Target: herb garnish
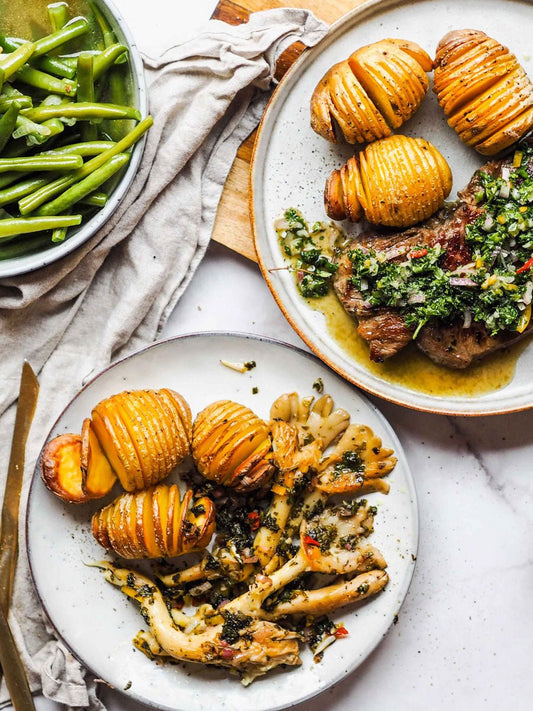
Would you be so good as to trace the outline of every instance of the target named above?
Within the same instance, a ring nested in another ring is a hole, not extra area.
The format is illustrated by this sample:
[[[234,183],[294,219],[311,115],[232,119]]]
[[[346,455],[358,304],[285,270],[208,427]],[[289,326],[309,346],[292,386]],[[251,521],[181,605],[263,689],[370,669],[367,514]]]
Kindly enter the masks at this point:
[[[220,637],[230,645],[235,643],[240,638],[240,632],[251,624],[252,618],[237,612],[223,611],[224,621]]]
[[[331,279],[339,267],[332,261],[336,242],[341,235],[340,231],[331,223],[315,222],[310,228],[299,211],[294,208],[289,208],[275,225],[283,252],[290,258],[292,266],[288,268],[296,273],[296,281],[298,289],[303,296],[309,298],[319,298],[326,295],[330,289]]]

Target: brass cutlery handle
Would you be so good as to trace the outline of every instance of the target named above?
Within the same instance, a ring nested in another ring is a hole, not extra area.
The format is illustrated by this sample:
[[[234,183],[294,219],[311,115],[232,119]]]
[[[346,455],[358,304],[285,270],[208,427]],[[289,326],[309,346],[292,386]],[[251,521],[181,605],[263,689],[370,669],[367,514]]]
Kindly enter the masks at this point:
[[[25,361],[23,365],[17,409],[3,503],[0,527],[0,608],[7,618],[11,595],[18,549],[18,528],[19,506],[24,470],[26,444],[37,401],[39,387],[37,378],[29,363]]]
[[[0,663],[10,697],[15,711],[36,711],[24,667],[7,620],[11,599],[18,549],[18,523],[20,499],[24,470],[26,444],[37,401],[39,387],[37,379],[29,363],[25,361],[23,366],[14,428],[0,524]]]
[[[0,608],[0,663],[3,671],[6,684],[11,700],[13,707],[15,711],[35,711],[35,707],[32,695],[29,686],[25,670],[9,626],[3,611]]]

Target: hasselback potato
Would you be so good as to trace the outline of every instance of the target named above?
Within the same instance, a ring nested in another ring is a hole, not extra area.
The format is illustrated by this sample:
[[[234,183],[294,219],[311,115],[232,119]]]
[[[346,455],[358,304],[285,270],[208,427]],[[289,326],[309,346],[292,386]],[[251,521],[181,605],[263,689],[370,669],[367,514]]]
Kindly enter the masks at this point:
[[[392,129],[398,128],[415,113],[427,92],[429,84],[426,73],[432,69],[432,61],[428,54],[415,43],[397,39],[385,39],[357,49],[348,59],[338,63],[328,70],[315,89],[311,101],[311,127],[319,134],[331,142],[337,142],[335,122],[347,143],[360,144],[374,141],[390,135]]]
[[[198,414],[193,424],[192,453],[198,471],[208,479],[240,491],[251,490],[260,486],[276,470],[272,458],[272,445],[269,426],[247,407],[228,400],[222,400],[210,404]]]
[[[189,454],[192,429],[192,416],[189,406],[180,394],[168,389],[129,391],[116,394],[98,403],[91,412],[92,424],[102,448],[126,491],[140,490],[155,484],[165,478],[180,461]]]
[[[451,127],[455,130],[462,141],[484,155],[494,155],[517,141],[533,126],[533,85],[516,58],[507,48],[481,31],[468,29],[450,32],[442,38],[437,48],[434,72],[434,91]]]
[[[192,418],[189,406],[181,394],[168,389],[121,392],[98,403],[92,410],[91,417],[84,420],[81,434],[62,434],[49,441],[44,447],[40,462],[42,479],[47,487],[61,498],[74,503],[82,503],[91,499],[103,497],[110,492],[117,478],[126,491],[143,490],[161,481],[189,454],[192,434]]]
[[[192,491],[188,490],[181,501],[178,485],[174,484],[170,486],[162,484],[139,492],[123,494],[92,516],[92,532],[94,537],[104,548],[112,550],[120,557],[134,559],[147,558],[174,557],[205,548],[211,540],[215,525],[215,507],[209,498],[204,497],[194,500]]]
[[[349,219],[356,222],[365,217],[370,223],[401,228],[411,226],[429,217],[440,208],[451,190],[452,178],[448,164],[436,148],[424,139],[394,135],[371,144],[358,154],[350,158],[342,168],[333,171],[327,181],[325,191],[325,205],[328,216],[336,220]]]

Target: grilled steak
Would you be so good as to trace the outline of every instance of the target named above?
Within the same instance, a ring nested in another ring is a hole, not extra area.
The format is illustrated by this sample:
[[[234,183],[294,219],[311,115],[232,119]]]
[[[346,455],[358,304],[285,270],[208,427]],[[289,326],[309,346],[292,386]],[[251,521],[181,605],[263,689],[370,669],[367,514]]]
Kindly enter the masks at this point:
[[[479,180],[477,172],[467,186],[459,195],[459,201],[450,208],[445,208],[428,220],[408,230],[382,233],[368,231],[359,235],[349,243],[337,260],[338,268],[334,281],[335,291],[345,310],[357,318],[359,334],[369,343],[370,359],[381,362],[397,353],[412,340],[413,330],[407,327],[401,314],[396,309],[372,307],[351,282],[352,264],[348,256],[349,251],[358,247],[387,252],[391,261],[402,261],[407,253],[417,246],[435,247],[438,243],[445,251],[442,264],[443,268],[451,271],[471,261],[472,253],[465,240],[466,227],[485,211],[483,206],[476,204],[475,196],[479,189]],[[468,328],[463,328],[463,323],[450,325],[432,322],[422,327],[416,339],[417,346],[435,362],[454,368],[465,368],[474,361],[494,351],[507,346],[529,334],[530,328],[520,334],[516,332],[503,332],[491,338],[483,324],[474,323]],[[488,162],[481,170],[492,175],[501,175],[503,167],[510,167],[510,161],[502,160]]]

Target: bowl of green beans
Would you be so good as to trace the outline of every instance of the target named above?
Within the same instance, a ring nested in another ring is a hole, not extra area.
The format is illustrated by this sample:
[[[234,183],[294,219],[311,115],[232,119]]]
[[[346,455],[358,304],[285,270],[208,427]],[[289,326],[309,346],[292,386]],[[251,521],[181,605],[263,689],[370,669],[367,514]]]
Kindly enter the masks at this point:
[[[134,41],[119,11],[107,0],[71,0],[64,2],[0,0],[0,278],[20,275],[48,265],[72,252],[96,233],[113,214],[129,188],[141,161],[146,134],[152,124],[148,109],[142,62]]]

